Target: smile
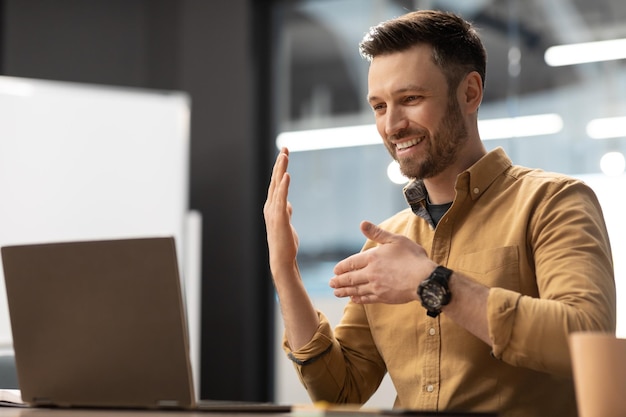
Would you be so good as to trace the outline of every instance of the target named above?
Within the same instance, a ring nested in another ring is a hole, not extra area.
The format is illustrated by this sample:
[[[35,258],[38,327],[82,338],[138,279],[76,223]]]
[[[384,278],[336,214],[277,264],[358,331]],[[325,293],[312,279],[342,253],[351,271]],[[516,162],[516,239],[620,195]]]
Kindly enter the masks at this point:
[[[395,144],[397,150],[402,150],[416,145],[423,141],[424,137],[420,137],[412,140],[398,143]]]

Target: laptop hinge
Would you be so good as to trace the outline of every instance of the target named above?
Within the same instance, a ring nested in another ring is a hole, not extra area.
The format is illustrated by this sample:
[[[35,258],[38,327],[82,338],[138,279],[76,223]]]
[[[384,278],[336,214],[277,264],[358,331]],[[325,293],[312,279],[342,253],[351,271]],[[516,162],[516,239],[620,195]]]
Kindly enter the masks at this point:
[[[51,407],[56,405],[50,398],[44,397],[34,397],[32,401],[33,405],[36,407]]]
[[[177,400],[158,400],[157,403],[157,407],[162,408],[181,408],[180,402]]]

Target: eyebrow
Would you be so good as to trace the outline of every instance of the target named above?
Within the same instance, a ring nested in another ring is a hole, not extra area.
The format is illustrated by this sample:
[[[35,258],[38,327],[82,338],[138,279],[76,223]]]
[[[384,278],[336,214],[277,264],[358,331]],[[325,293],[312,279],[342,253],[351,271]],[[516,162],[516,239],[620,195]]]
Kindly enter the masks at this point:
[[[408,92],[425,92],[429,91],[428,88],[421,86],[411,84],[393,91],[391,95],[395,95]],[[368,96],[366,100],[370,103],[379,100],[379,97],[375,96]]]

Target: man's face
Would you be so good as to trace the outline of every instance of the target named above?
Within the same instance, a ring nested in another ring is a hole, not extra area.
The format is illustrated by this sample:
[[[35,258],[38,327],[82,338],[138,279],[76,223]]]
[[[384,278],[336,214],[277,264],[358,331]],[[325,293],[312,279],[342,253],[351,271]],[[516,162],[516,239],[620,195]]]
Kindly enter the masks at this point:
[[[443,73],[433,62],[431,46],[419,45],[405,51],[375,57],[371,62],[368,80],[369,93],[368,100],[374,111],[378,131],[392,157],[397,160],[404,175],[410,178],[431,178],[442,172],[454,162],[467,137],[465,123],[456,94],[449,95],[447,83]]]

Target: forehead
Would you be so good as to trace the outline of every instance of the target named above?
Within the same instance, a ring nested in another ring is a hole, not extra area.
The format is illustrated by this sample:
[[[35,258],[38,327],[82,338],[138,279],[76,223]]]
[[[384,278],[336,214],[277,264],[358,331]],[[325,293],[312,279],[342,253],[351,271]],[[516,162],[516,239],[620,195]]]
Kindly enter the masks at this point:
[[[445,77],[442,71],[434,62],[432,56],[432,49],[429,45],[421,44],[400,52],[395,52],[374,57],[370,64],[368,76],[368,97],[379,97],[410,87],[421,90],[430,91],[434,93],[447,90],[447,85]]]

